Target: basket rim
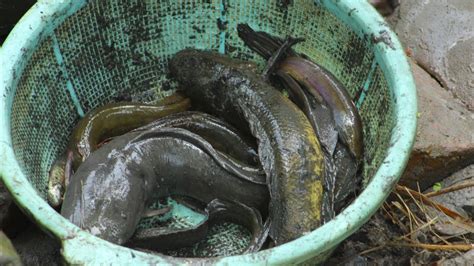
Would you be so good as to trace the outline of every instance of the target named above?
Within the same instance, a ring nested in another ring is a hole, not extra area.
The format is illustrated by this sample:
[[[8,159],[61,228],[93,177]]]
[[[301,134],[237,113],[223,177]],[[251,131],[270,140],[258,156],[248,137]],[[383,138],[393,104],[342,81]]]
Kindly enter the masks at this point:
[[[394,98],[395,125],[393,129],[387,154],[371,181],[354,202],[332,220],[306,235],[288,243],[252,254],[197,260],[193,262],[203,262],[222,265],[234,263],[243,264],[284,264],[301,262],[312,257],[316,253],[330,252],[335,246],[354,232],[368,220],[381,205],[401,176],[406,165],[415,139],[417,106],[416,89],[411,70],[402,47],[395,35],[377,12],[365,1],[342,0],[338,1],[318,0],[314,2],[326,8],[354,30],[360,36],[380,36],[383,32],[391,43],[380,42],[373,44],[376,59],[385,75]],[[118,263],[131,262],[141,264],[159,263],[166,264],[189,264],[192,260],[153,255],[133,250],[113,244],[88,234],[68,221],[53,209],[41,198],[27,179],[16,160],[12,146],[10,120],[14,92],[24,65],[34,50],[35,44],[51,33],[55,26],[86,4],[86,0],[65,0],[59,1],[39,0],[23,17],[9,35],[0,51],[0,143],[0,177],[13,196],[14,201],[44,230],[60,239],[62,243],[62,256],[70,263],[85,263],[114,262]]]

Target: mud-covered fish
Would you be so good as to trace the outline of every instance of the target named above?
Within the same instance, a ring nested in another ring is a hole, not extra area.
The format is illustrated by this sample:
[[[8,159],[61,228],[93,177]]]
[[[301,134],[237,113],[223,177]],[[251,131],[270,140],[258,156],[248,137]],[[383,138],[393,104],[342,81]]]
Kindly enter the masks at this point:
[[[155,199],[173,195],[183,195],[207,203],[217,198],[228,201],[235,201],[264,212],[268,207],[268,188],[264,185],[254,183],[241,178],[232,172],[239,169],[226,170],[219,165],[220,155],[210,144],[198,135],[179,128],[164,128],[139,132],[131,132],[115,138],[90,155],[80,166],[71,180],[64,197],[61,214],[75,224],[95,235],[117,244],[123,244],[131,237],[144,212],[145,206]]]
[[[267,66],[267,70],[272,68],[276,71],[267,74],[275,81],[275,76],[279,78],[281,85],[286,88],[291,100],[300,107],[310,121],[324,149],[326,164],[325,187],[326,191],[324,203],[324,208],[327,213],[338,212],[344,205],[348,195],[355,192],[359,186],[360,180],[356,175],[362,156],[362,149],[363,145],[361,120],[358,113],[345,88],[326,70],[315,64],[308,64],[303,55],[299,55],[291,49],[291,39],[283,40],[264,32],[256,32],[245,24],[239,24],[237,28],[239,36],[247,46],[269,61],[272,66]],[[279,68],[282,60],[289,57],[300,62],[293,65],[293,77]],[[272,58],[280,58],[280,60],[271,62]],[[325,100],[329,97],[335,98],[328,102]]]
[[[265,174],[261,168],[256,152],[249,140],[244,139],[240,136],[235,128],[223,121],[211,115],[205,113],[193,111],[188,111],[171,115],[157,120],[142,127],[136,129],[133,131],[138,132],[163,128],[180,128],[188,130],[198,135],[210,143],[215,150],[219,151],[219,158],[215,158],[217,163],[223,168],[233,172],[240,177],[249,181],[260,184],[266,184]]]
[[[256,167],[260,167],[258,156],[256,152],[256,144],[251,140],[247,139],[243,136],[232,126],[224,121],[206,113],[195,111],[188,111],[166,116],[133,131],[140,131],[168,127],[177,127],[186,129],[201,136],[209,142],[216,149],[229,156],[242,162]]]
[[[277,67],[273,67],[277,73],[279,71],[289,75],[304,87],[320,104],[329,106],[333,116],[339,136],[344,143],[349,149],[357,164],[362,160],[363,152],[362,123],[358,112],[352,100],[345,87],[328,71],[322,67],[298,54],[293,50],[288,48],[284,52],[280,61]],[[285,41],[277,37],[264,32],[256,32],[251,27],[246,24],[238,24],[237,29],[239,36],[244,42],[251,49],[267,60],[269,60],[285,43]],[[332,155],[335,143],[331,134],[330,138],[325,139],[324,135],[320,135],[322,145],[327,147]]]
[[[187,110],[190,106],[190,101],[179,94],[175,94],[164,99],[155,105],[149,104],[126,102],[110,103],[95,109],[87,114],[78,123],[73,130],[67,147],[64,153],[58,157],[51,167],[49,174],[48,189],[48,201],[52,207],[56,207],[61,204],[65,186],[71,174],[71,170],[76,170],[82,161],[89,156],[91,152],[97,149],[98,144],[105,139],[123,134],[167,115]]]
[[[227,121],[231,121],[240,128],[249,127],[253,135],[257,138],[260,161],[267,175],[271,198],[270,217],[272,221],[269,234],[276,244],[281,244],[292,240],[318,227],[321,222],[321,209],[323,193],[323,185],[324,161],[319,143],[311,126],[304,114],[289,100],[283,97],[281,93],[267,83],[252,69],[248,67],[248,63],[232,59],[216,53],[193,50],[189,49],[177,53],[170,61],[169,68],[172,75],[182,86],[186,88],[185,92],[193,102],[193,106],[225,118]]]
[[[351,193],[355,193],[359,185],[360,179],[356,177],[359,163],[350,152],[350,149],[343,144],[338,139],[338,134],[336,130],[336,122],[331,111],[326,105],[325,101],[309,95],[308,91],[316,89],[312,88],[302,88],[298,82],[284,72],[278,71],[276,75],[281,78],[290,94],[290,98],[302,109],[310,121],[319,138],[324,140],[325,148],[324,150],[326,162],[326,177],[325,181],[328,197],[325,201],[326,210],[333,214],[342,208],[345,200]]]

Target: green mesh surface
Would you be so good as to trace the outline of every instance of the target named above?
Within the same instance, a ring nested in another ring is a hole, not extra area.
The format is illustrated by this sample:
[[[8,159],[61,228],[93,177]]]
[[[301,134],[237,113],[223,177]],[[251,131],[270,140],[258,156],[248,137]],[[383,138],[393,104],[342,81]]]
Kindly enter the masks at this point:
[[[363,168],[363,175],[365,182],[372,177],[385,155],[393,125],[393,104],[385,78],[378,65],[371,69],[374,59],[368,39],[359,37],[336,17],[308,0],[301,0],[287,9],[278,6],[275,0],[231,1],[170,1],[92,0],[57,28],[52,35],[39,44],[23,73],[15,95],[12,113],[12,134],[15,153],[23,171],[44,199],[46,190],[48,171],[53,160],[65,147],[69,133],[79,118],[77,108],[86,112],[105,103],[129,96],[134,100],[151,101],[161,98],[173,90],[165,74],[168,59],[179,50],[189,47],[224,51],[231,56],[255,61],[262,67],[262,59],[245,47],[237,36],[236,25],[242,22],[249,23],[253,28],[281,36],[289,35],[306,38],[305,42],[297,45],[296,50],[305,54],[329,70],[355,95],[366,85],[366,94],[360,110],[364,125],[365,157]],[[213,228],[207,240],[198,244],[195,250],[201,248],[201,253],[193,251],[194,256],[235,254],[249,238],[244,229],[233,225],[224,224]],[[227,22],[226,29],[217,27],[219,18]],[[76,104],[72,101],[76,95],[78,100]]]
[[[166,255],[178,257],[192,257],[199,258],[208,257],[227,256],[241,254],[243,253],[250,242],[250,232],[244,227],[230,223],[224,222],[211,225],[209,229],[208,234],[205,239],[190,247],[186,247],[175,250],[165,252]]]

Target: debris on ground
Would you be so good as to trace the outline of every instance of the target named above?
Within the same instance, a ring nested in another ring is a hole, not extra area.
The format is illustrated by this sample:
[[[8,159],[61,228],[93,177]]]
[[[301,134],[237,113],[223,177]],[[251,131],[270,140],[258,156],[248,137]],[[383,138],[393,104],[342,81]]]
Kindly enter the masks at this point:
[[[452,263],[465,261],[471,257],[474,249],[474,224],[472,218],[462,207],[474,205],[474,165],[471,165],[442,182],[437,188],[422,192],[398,185],[379,211],[357,232],[341,244],[329,262],[336,262],[340,265],[367,265],[373,263],[380,265],[391,264],[397,260],[397,264],[410,265],[421,265],[435,263]]]

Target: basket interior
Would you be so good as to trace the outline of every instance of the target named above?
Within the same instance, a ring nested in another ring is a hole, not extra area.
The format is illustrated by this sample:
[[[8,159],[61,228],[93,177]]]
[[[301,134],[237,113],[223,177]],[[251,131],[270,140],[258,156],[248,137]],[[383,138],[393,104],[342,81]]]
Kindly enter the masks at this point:
[[[70,133],[81,114],[106,103],[116,101],[125,95],[131,95],[133,100],[148,102],[157,100],[171,93],[172,89],[165,75],[168,59],[175,53],[187,47],[216,50],[237,58],[254,61],[263,67],[264,61],[244,45],[237,35],[236,27],[238,23],[247,23],[256,30],[265,31],[274,35],[303,37],[307,40],[294,48],[331,71],[346,87],[357,103],[363,122],[365,154],[362,174],[366,183],[373,176],[385,155],[394,123],[392,97],[383,72],[375,61],[370,40],[356,35],[347,25],[312,0],[302,0],[284,7],[276,0],[254,0],[250,1],[228,0],[171,1],[91,0],[56,28],[52,34],[39,43],[23,72],[15,94],[12,113],[12,136],[16,158],[25,174],[41,196],[45,199],[49,166],[65,147]],[[236,225],[222,224],[214,227],[206,240],[187,250],[172,251],[179,255],[188,256],[229,255],[239,253],[249,240],[248,232]],[[185,226],[196,221],[192,214],[188,216],[175,213],[168,224]]]

